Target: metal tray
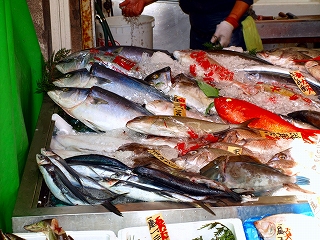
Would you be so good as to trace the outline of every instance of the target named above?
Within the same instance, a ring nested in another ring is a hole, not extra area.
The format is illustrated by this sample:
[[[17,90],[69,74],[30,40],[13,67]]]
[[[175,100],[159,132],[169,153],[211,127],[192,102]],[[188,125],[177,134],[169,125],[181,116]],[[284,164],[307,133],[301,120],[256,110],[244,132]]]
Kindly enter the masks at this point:
[[[45,96],[42,105],[37,125],[28,155],[13,214],[12,220],[13,232],[25,232],[22,226],[47,218],[57,218],[60,224],[65,230],[72,231],[101,230],[110,230],[117,233],[122,228],[145,226],[147,217],[161,212],[166,223],[177,223],[220,219],[231,218],[239,218],[243,221],[251,217],[267,214],[273,214],[287,212],[291,212],[298,213],[307,211],[311,211],[309,204],[305,199],[299,199],[295,196],[277,197],[262,197],[257,201],[240,204],[217,207],[211,207],[215,214],[215,216],[200,208],[197,208],[184,203],[156,202],[130,203],[116,205],[123,214],[122,218],[100,206],[74,206],[52,207],[39,207],[40,196],[47,196],[40,192],[45,190],[43,179],[36,163],[35,156],[39,153],[41,148],[49,146],[53,131],[54,123],[51,119],[52,114],[57,111],[57,107],[53,101],[47,96]]]

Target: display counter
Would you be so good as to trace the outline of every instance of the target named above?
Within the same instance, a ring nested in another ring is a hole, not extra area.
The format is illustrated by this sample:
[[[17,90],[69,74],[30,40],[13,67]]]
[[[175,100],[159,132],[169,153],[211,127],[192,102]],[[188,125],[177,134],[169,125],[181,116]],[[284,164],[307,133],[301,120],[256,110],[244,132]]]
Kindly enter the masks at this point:
[[[66,230],[72,231],[89,230],[110,230],[114,232],[127,227],[145,226],[147,217],[158,213],[162,214],[167,223],[178,223],[219,219],[232,218],[239,218],[243,221],[251,217],[271,214],[293,212],[291,213],[311,212],[310,207],[306,199],[302,197],[293,196],[279,197],[262,197],[250,202],[235,204],[227,204],[211,208],[216,215],[213,215],[201,208],[193,207],[185,203],[155,202],[129,203],[116,205],[119,210],[123,213],[123,217],[118,216],[99,205],[95,206],[71,206],[51,207],[41,206],[46,200],[48,190],[37,165],[35,157],[41,148],[49,146],[53,131],[54,123],[51,119],[52,114],[57,111],[57,107],[49,97],[45,96],[41,110],[37,126],[28,156],[17,199],[12,219],[13,232],[25,232],[23,226],[48,218],[57,218],[61,226]]]

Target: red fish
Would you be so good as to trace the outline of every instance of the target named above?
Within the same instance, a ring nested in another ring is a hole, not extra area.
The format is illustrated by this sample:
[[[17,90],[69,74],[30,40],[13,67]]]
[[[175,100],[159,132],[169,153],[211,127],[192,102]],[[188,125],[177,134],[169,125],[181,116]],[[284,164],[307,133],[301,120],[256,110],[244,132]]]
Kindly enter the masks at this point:
[[[316,140],[311,138],[316,136],[316,134],[320,134],[320,130],[303,129],[295,126],[282,119],[279,115],[246,101],[238,99],[225,97],[219,97],[214,99],[215,108],[219,116],[224,120],[234,124],[239,123],[246,121],[250,119],[255,119],[249,123],[248,127],[264,130],[275,133],[287,133],[300,132],[303,139],[308,142],[312,142]]]

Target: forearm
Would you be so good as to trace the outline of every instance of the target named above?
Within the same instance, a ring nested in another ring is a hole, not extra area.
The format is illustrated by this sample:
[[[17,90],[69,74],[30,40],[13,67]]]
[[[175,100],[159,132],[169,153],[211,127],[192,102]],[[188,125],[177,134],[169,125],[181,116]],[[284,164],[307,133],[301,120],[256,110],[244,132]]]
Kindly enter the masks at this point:
[[[247,3],[243,1],[239,0],[237,0],[235,3],[235,4],[229,15],[225,20],[229,23],[235,28],[236,28],[239,26],[239,22],[241,18],[246,12],[249,8],[251,6]]]

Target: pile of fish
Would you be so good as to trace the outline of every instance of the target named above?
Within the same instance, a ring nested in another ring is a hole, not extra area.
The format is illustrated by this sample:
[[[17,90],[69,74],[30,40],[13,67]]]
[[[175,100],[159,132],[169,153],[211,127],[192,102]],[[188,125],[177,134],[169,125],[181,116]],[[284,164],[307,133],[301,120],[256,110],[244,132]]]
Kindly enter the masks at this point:
[[[56,88],[47,92],[51,99],[63,110],[63,114],[54,114],[55,128],[49,149],[43,149],[36,157],[39,168],[47,185],[55,197],[69,205],[101,205],[121,216],[114,203],[121,199],[125,201],[168,201],[192,203],[211,211],[207,204],[214,204],[221,199],[226,198],[231,201],[241,201],[241,195],[261,196],[274,194],[285,189],[286,193],[311,194],[316,193],[313,187],[319,174],[319,160],[316,155],[319,130],[319,104],[318,94],[320,87],[316,66],[301,65],[306,59],[315,62],[320,55],[320,51],[295,48],[259,53],[255,56],[226,50],[212,51],[184,50],[176,51],[171,54],[161,51],[123,46],[118,48],[90,49],[71,54],[56,65],[61,75],[52,81]],[[291,76],[291,70],[298,70],[305,78],[304,86],[309,86],[313,93],[307,96]],[[307,52],[311,53],[307,58],[300,55],[278,57],[280,62],[285,58],[285,65],[277,66],[274,59],[281,53]],[[70,121],[70,115],[72,120],[79,121],[85,126],[84,130],[75,130]]]

